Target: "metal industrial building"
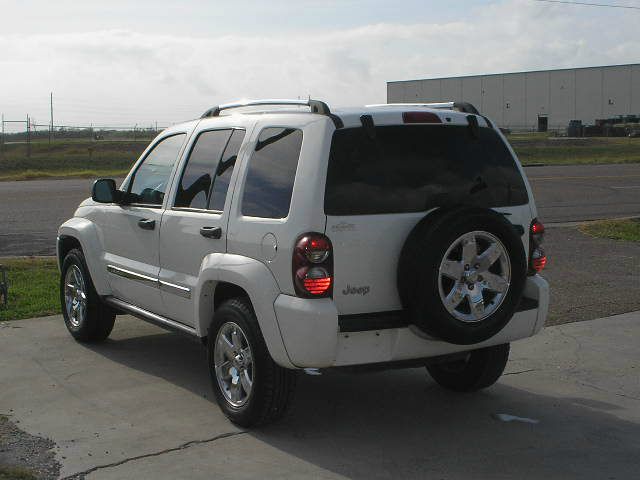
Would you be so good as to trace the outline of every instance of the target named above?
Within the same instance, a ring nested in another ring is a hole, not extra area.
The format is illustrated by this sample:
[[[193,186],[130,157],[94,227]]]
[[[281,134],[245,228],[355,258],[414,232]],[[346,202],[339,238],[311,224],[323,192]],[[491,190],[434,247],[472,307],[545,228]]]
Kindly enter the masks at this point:
[[[593,124],[597,119],[640,114],[640,64],[621,65],[510,73],[387,82],[387,102],[392,103],[433,102],[458,100],[470,102],[501,126],[509,128],[544,129],[546,124],[550,128],[565,128],[570,120],[580,120],[585,124]]]

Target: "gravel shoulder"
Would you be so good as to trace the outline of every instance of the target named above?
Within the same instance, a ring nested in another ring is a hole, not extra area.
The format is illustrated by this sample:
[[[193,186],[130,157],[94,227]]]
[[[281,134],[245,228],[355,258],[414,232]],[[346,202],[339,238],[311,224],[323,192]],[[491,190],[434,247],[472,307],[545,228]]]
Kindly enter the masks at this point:
[[[0,415],[0,479],[25,479],[52,480],[58,478],[60,466],[55,457],[54,449],[55,445],[53,441],[26,433],[4,415]]]
[[[596,238],[587,235],[574,228],[547,228],[544,246],[549,260],[542,275],[550,282],[551,296],[551,304],[547,325],[552,325],[589,320],[601,317],[640,309],[640,243]]]

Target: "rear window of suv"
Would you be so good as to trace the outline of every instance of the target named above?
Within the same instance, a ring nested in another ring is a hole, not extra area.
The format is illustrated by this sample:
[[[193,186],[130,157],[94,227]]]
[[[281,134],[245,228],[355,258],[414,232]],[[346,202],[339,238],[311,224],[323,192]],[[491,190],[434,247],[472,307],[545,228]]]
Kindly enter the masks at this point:
[[[418,212],[441,206],[470,205],[487,208],[527,204],[528,198],[522,177],[506,145],[493,129],[482,127],[472,130],[467,126],[439,125],[406,125],[402,126],[380,126],[367,133],[362,127],[334,131],[330,155],[325,194],[325,213],[329,215],[356,215]]]

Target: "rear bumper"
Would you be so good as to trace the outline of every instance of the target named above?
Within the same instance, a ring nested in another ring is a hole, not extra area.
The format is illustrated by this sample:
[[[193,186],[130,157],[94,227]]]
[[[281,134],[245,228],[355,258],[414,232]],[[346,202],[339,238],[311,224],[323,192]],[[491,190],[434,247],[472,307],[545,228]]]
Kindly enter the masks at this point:
[[[413,326],[394,323],[399,320],[391,313],[365,315],[351,315],[349,319],[338,315],[335,305],[331,299],[304,299],[281,294],[277,298],[274,305],[279,327],[288,356],[294,365],[301,368],[324,368],[340,366],[390,362],[426,358],[510,342],[532,336],[541,330],[547,317],[549,301],[549,289],[547,281],[538,275],[528,278],[524,292],[525,302],[504,329],[492,338],[474,345],[455,345],[431,338],[427,338]]]

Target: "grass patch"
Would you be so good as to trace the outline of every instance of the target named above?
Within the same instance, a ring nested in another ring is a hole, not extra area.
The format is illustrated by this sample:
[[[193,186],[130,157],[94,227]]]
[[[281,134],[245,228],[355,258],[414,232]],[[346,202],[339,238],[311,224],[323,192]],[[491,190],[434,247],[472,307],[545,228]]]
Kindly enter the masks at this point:
[[[129,171],[129,169],[97,170],[77,170],[73,169],[68,171],[52,170],[27,170],[23,172],[14,172],[6,174],[0,174],[0,181],[18,181],[25,180],[67,178],[97,178],[104,177],[111,178],[124,177]]]
[[[578,138],[550,137],[545,134],[514,134],[507,137],[523,165],[534,164],[554,165],[579,164],[640,163],[640,138],[632,138],[624,137],[618,138],[596,137]]]
[[[38,178],[67,177],[121,176],[128,171],[148,144],[149,140],[121,140],[117,141],[103,140],[98,141],[90,140],[56,140],[49,145],[48,142],[32,142],[30,157],[25,143],[8,144],[4,146],[5,150],[0,158],[0,180],[21,180]]]
[[[31,471],[27,469],[19,467],[12,467],[8,466],[0,465],[0,480],[37,480],[36,475]]]
[[[85,177],[89,178],[103,177],[120,177],[125,175],[149,143],[149,138],[134,140],[110,140],[68,139],[55,140],[50,144],[45,141],[32,141],[30,157],[25,143],[9,143],[4,146],[5,150],[0,158],[0,181],[45,178]],[[578,138],[550,137],[548,133],[535,133],[519,134],[515,133],[507,136],[523,165],[536,164],[553,165],[580,164],[640,163],[640,138],[612,138],[600,137]]]
[[[578,229],[584,233],[595,237],[627,241],[640,242],[640,219],[627,219],[623,220],[607,220],[591,222],[582,224]]]
[[[7,278],[9,286],[8,306],[0,305],[0,320],[11,320],[56,314],[60,313],[59,286],[59,274],[55,258],[13,258],[11,259],[0,259],[0,263],[7,268]]]

